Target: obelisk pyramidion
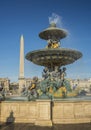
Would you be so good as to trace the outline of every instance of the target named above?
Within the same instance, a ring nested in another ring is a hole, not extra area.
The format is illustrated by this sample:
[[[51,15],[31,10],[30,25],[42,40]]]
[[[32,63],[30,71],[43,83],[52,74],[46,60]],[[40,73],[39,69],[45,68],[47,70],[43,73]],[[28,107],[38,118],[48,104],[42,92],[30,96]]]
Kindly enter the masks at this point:
[[[24,86],[25,86],[24,73],[24,40],[23,35],[21,35],[20,40],[20,60],[19,73],[19,91],[20,93],[23,87]]]

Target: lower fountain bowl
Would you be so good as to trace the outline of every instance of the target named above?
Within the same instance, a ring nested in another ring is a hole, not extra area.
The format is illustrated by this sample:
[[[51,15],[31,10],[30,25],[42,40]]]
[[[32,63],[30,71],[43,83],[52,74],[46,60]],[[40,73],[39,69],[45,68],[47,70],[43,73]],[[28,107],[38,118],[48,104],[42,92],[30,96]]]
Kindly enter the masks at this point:
[[[73,63],[74,62],[80,58],[82,57],[82,53],[76,50],[69,49],[63,48],[58,48],[54,49],[45,49],[37,50],[30,52],[26,54],[26,59],[38,65],[49,67],[52,66],[61,66]]]

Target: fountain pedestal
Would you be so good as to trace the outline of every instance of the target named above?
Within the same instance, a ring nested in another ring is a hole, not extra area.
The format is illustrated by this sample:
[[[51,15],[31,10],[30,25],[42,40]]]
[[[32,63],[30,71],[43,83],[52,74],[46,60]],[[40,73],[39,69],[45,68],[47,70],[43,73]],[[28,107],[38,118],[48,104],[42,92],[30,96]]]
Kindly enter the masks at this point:
[[[36,106],[37,104],[36,111],[37,109],[37,114],[36,118],[35,125],[46,126],[52,126],[51,115],[52,112],[51,109],[52,111],[51,106],[52,108],[51,104],[51,100],[46,100],[48,99],[44,100],[37,100],[36,103],[37,103]]]
[[[39,85],[36,84],[36,88],[38,88],[40,92],[40,93],[38,94],[41,95],[37,98],[41,98],[45,100],[45,99],[48,95],[50,99],[54,97],[54,98],[69,97],[77,96],[78,95],[78,91],[72,92],[72,90],[69,81],[68,82],[65,78],[66,74],[66,68],[62,66],[64,66],[70,64],[71,64],[77,60],[82,57],[82,53],[76,50],[64,48],[60,47],[61,43],[60,42],[61,39],[67,36],[67,32],[63,29],[56,27],[56,25],[55,23],[51,23],[49,28],[46,29],[39,33],[39,37],[42,39],[47,40],[47,46],[43,49],[32,51],[27,53],[26,55],[26,59],[38,65],[46,67],[43,69],[42,76],[42,80],[41,80]],[[43,93],[43,95],[40,94],[41,93]],[[32,87],[33,89],[33,86]]]

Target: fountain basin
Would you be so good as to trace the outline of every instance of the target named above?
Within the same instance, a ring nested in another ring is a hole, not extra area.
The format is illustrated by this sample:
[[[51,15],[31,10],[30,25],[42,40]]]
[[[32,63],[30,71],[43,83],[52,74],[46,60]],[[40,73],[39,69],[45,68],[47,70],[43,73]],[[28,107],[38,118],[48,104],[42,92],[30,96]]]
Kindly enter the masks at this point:
[[[49,35],[51,39],[52,36],[55,36],[57,39],[61,39],[66,37],[67,35],[67,31],[66,30],[55,27],[50,27],[45,30],[41,32],[40,31],[39,37],[43,39],[48,40],[49,39]]]
[[[63,99],[56,99],[52,102],[49,100],[39,100],[30,102],[26,101],[14,101],[16,102],[10,101],[2,101],[0,104],[0,116],[1,122],[6,122],[7,117],[9,117],[11,111],[12,113],[13,111],[13,115],[15,119],[15,123],[34,123],[35,125],[44,126],[42,125],[48,126],[48,122],[51,127],[52,123],[54,124],[77,124],[91,123],[91,100],[80,100],[80,97],[79,100],[70,100],[66,98],[65,100]]]
[[[5,100],[8,101],[28,101],[28,98],[24,96],[9,96],[8,98],[7,96]]]
[[[49,67],[52,66],[62,66],[73,63],[75,61],[82,57],[82,53],[76,50],[69,49],[65,48],[58,48],[54,49],[42,49],[33,51],[26,54],[26,59],[38,65]]]

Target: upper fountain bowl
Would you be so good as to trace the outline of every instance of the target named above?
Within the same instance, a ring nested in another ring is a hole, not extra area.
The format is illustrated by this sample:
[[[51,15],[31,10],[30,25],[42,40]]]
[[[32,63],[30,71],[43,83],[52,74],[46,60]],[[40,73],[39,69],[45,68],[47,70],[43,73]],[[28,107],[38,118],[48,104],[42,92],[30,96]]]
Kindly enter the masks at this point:
[[[61,39],[67,36],[67,31],[63,29],[57,28],[55,23],[51,23],[50,26],[50,27],[39,33],[39,37],[45,40],[51,39],[54,35],[56,38],[57,39]]]

